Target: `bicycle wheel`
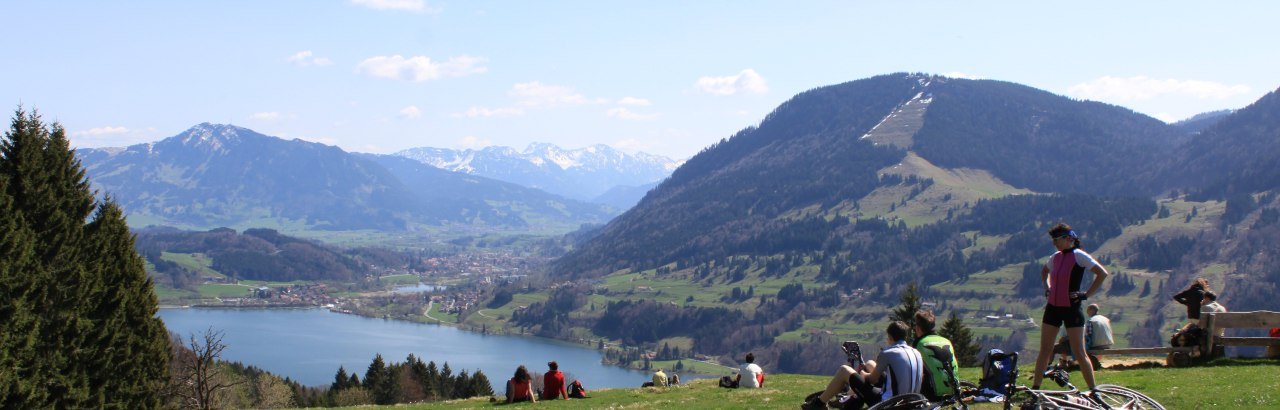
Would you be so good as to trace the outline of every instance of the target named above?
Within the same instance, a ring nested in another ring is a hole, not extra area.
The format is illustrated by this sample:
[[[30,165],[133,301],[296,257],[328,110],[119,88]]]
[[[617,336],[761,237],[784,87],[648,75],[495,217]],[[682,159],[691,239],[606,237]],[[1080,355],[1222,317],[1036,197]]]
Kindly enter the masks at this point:
[[[871,406],[868,410],[896,410],[919,409],[927,409],[930,405],[929,400],[921,394],[909,393],[891,397],[875,405]]]
[[[1121,386],[1115,385],[1106,384],[1095,386],[1095,390],[1103,401],[1114,408],[1126,408],[1150,410],[1166,410],[1163,406],[1153,399],[1138,391]],[[1132,402],[1132,406],[1128,405]]]

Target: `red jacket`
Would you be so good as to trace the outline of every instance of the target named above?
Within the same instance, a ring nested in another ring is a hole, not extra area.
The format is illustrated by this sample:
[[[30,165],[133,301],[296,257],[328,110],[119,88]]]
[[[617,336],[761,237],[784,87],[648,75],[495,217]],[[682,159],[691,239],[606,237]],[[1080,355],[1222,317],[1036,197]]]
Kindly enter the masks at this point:
[[[563,373],[558,370],[546,372],[544,378],[544,387],[541,398],[544,399],[556,399],[558,398],[569,399],[565,388],[565,382]]]

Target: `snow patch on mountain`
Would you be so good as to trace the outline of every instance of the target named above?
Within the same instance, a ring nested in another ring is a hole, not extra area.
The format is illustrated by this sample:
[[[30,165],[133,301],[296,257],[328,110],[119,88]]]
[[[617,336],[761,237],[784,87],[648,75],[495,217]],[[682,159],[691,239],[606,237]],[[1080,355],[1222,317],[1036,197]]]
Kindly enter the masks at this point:
[[[683,162],[657,155],[645,153],[628,154],[603,144],[599,144],[577,149],[565,149],[554,144],[534,142],[521,151],[510,147],[492,146],[479,149],[454,150],[430,147],[412,148],[392,154],[412,159],[441,169],[483,176],[519,184],[578,199],[591,200],[617,186],[637,186],[657,182],[668,176]]]

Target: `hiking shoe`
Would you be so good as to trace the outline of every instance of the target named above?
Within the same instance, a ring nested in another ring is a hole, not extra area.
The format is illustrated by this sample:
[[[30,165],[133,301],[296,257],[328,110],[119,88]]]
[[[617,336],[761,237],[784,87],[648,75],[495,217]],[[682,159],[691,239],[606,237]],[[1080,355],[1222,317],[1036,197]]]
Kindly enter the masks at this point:
[[[801,407],[802,410],[827,410],[827,405],[820,400],[820,398],[815,398],[802,404]]]

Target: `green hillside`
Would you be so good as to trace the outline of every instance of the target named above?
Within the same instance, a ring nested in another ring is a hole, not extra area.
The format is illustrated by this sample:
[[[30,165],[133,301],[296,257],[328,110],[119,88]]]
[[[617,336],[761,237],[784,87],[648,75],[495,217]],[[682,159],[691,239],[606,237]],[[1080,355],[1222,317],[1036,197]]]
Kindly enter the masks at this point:
[[[439,403],[395,406],[407,409],[536,408],[577,409],[612,408],[643,409],[797,409],[806,396],[825,387],[828,376],[772,374],[766,378],[766,387],[758,390],[735,390],[718,388],[715,380],[698,380],[679,387],[593,390],[589,392],[590,398],[507,405],[480,398]],[[1280,378],[1274,377],[1280,370],[1280,360],[1261,360],[1220,359],[1204,367],[1175,369],[1151,368],[1128,370],[1102,370],[1096,374],[1100,383],[1122,385],[1144,393],[1171,409],[1192,409],[1218,407],[1250,409],[1276,408],[1280,403]],[[975,380],[979,372],[976,368],[962,369],[960,377],[965,380]],[[1000,409],[1000,405],[984,403],[970,407],[977,409]],[[1073,381],[1081,382],[1079,373],[1072,373]],[[1030,368],[1022,366],[1022,374],[1027,374]]]

